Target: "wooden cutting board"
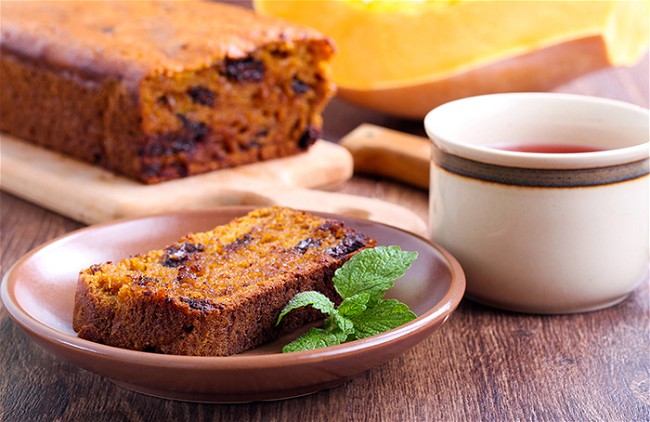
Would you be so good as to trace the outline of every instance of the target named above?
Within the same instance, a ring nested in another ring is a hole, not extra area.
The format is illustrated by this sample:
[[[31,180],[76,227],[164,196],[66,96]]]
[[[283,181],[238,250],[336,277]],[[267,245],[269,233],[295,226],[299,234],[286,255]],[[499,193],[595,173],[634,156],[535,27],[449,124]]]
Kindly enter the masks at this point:
[[[426,227],[421,218],[406,208],[376,199],[313,189],[318,188],[331,188],[348,180],[353,172],[353,161],[350,153],[340,145],[320,140],[304,154],[209,173],[154,185],[147,185],[119,176],[100,168],[30,144],[5,134],[0,134],[0,187],[7,192],[86,224],[92,224],[117,219],[177,210],[204,208],[228,205],[244,205],[259,206],[280,205],[309,210],[361,217],[399,227],[421,235],[425,235]]]

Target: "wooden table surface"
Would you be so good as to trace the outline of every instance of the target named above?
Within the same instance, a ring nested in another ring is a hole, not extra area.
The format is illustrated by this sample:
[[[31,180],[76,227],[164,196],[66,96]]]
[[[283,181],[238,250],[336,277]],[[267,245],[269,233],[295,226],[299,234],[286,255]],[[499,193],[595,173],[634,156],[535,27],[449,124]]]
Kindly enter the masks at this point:
[[[621,304],[605,310],[574,315],[542,316],[504,312],[463,300],[459,308],[442,328],[410,351],[339,387],[304,397],[282,401],[232,405],[201,404],[164,400],[127,391],[100,377],[59,360],[35,344],[11,320],[0,304],[0,421],[132,421],[177,420],[280,421],[291,420],[418,421],[422,420],[631,421],[650,420],[650,352],[649,289],[646,282]],[[24,253],[48,240],[81,227],[78,223],[3,192],[0,196],[1,270],[3,275]],[[622,100],[648,107],[648,57],[632,69],[609,69],[586,76],[560,88],[556,91],[587,94]],[[364,121],[423,135],[421,122],[407,121],[382,115],[334,100],[325,112],[325,139],[335,141]],[[428,205],[426,191],[385,180],[356,176],[340,190],[405,205],[426,219]]]

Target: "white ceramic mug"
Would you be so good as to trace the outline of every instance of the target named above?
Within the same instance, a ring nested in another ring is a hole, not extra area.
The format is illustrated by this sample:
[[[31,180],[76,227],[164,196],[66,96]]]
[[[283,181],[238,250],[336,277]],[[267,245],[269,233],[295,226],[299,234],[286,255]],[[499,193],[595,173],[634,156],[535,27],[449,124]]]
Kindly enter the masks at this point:
[[[430,230],[432,240],[449,250],[459,261],[467,276],[467,298],[500,308],[531,313],[569,313],[600,309],[620,302],[648,276],[650,219],[649,155],[650,115],[646,109],[621,102],[585,96],[550,93],[507,93],[466,98],[445,104],[431,111],[425,118],[425,128],[433,144],[430,191]],[[548,152],[562,148],[577,151],[589,148],[595,152]]]

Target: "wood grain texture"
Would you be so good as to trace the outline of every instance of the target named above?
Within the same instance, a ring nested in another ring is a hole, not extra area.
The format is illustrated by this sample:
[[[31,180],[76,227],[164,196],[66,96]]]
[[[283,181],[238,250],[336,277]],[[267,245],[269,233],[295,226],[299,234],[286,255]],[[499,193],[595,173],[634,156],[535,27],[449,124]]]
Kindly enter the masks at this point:
[[[162,400],[123,390],[106,380],[61,361],[44,351],[11,321],[4,310],[0,310],[0,392],[0,420],[12,421],[35,420],[147,421],[163,418],[169,420],[244,420],[258,421],[307,420],[427,421],[448,420],[648,420],[650,416],[650,381],[648,317],[648,287],[646,283],[618,306],[597,312],[573,315],[541,316],[502,312],[465,300],[441,330],[407,353],[337,388],[301,398],[284,401],[238,405],[209,405]],[[48,239],[77,228],[79,224],[2,192],[2,257],[3,271],[26,251]],[[420,210],[425,209],[426,193],[392,183],[368,179],[355,179],[344,189],[351,193],[367,193],[395,198]]]
[[[539,316],[499,311],[464,300],[443,328],[408,352],[335,389],[296,399],[239,405],[214,405],[169,401],[145,396],[121,389],[106,380],[61,361],[44,351],[11,321],[4,309],[0,306],[0,421],[146,421],[167,420],[190,421],[496,421],[650,421],[650,293],[648,283],[643,283],[627,300],[616,306],[600,311],[575,315]],[[50,239],[83,225],[2,191],[0,195],[0,271],[4,274],[24,253]],[[580,93],[618,99],[648,107],[648,57],[632,69],[610,69],[584,77],[558,89],[562,92]],[[337,192],[385,200],[408,208],[422,218],[427,218],[427,191],[385,180],[355,176]],[[423,135],[421,123],[378,114],[335,100],[326,112],[326,139],[335,140],[364,122]]]
[[[324,188],[341,185],[351,177],[353,168],[352,158],[346,149],[332,142],[318,141],[306,152],[291,156],[222,170],[152,185],[143,184],[98,167],[31,144],[6,134],[0,134],[0,152],[2,175],[1,186],[3,190],[84,223],[91,224],[120,218],[173,210],[179,207],[196,208],[229,204],[237,199],[258,195],[262,197],[266,186],[270,184],[286,188]]]
[[[345,148],[333,142],[320,140],[308,151],[298,155],[247,165],[153,185],[146,185],[114,174],[108,171],[38,147],[4,134],[0,134],[1,165],[2,177],[0,187],[4,190],[50,210],[87,224],[95,224],[117,219],[185,209],[210,208],[221,205],[282,206],[360,217],[388,224],[422,235],[426,234],[426,225],[422,219],[409,210],[391,202],[322,190],[342,185],[352,176],[353,166],[352,156]]]

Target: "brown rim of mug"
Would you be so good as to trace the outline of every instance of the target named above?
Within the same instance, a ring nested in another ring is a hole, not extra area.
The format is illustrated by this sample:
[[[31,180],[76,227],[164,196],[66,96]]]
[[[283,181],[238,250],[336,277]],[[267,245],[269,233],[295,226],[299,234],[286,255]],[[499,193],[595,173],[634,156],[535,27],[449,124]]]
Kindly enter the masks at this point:
[[[432,163],[445,170],[459,175],[489,182],[510,185],[550,188],[572,188],[594,186],[623,182],[643,177],[650,173],[650,158],[616,165],[581,169],[535,169],[512,167],[479,162],[441,151],[434,143],[432,151]]]

